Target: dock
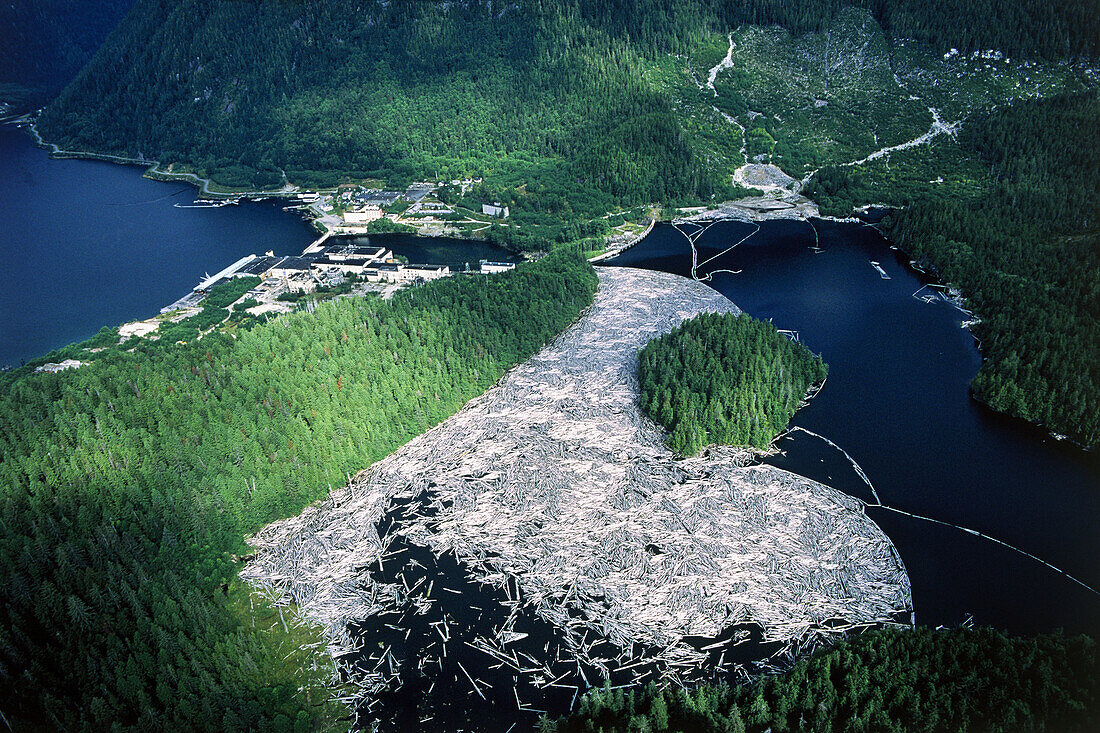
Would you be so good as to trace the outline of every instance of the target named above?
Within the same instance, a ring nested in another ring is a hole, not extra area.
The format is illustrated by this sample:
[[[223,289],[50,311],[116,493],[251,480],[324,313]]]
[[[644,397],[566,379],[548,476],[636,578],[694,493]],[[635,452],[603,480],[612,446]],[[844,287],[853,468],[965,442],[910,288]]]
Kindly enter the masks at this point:
[[[325,243],[333,234],[335,230],[331,229],[325,232],[324,234],[311,244],[303,251],[303,255],[318,253],[322,251]]]
[[[221,279],[229,277],[253,260],[258,256],[251,254],[243,257],[228,267],[211,276],[207,276],[195,289],[197,291],[204,291],[210,288]]]

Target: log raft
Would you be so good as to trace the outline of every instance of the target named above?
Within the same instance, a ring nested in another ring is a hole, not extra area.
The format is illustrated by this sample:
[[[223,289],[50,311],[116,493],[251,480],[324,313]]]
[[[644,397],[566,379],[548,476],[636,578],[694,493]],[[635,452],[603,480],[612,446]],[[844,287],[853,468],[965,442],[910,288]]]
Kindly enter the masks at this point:
[[[332,656],[338,660],[365,645],[349,629],[365,619],[409,610],[425,614],[444,594],[405,582],[382,583],[366,571],[390,559],[395,533],[378,529],[384,514],[401,501],[400,537],[441,557],[452,552],[474,581],[505,590],[512,611],[503,627],[486,629],[472,644],[492,663],[535,676],[541,685],[562,685],[558,662],[576,663],[576,685],[595,683],[583,671],[641,668],[677,683],[706,662],[711,646],[698,651],[686,637],[716,637],[734,625],[757,624],[765,641],[800,649],[833,629],[890,622],[913,611],[909,579],[889,538],[865,515],[862,502],[829,487],[775,467],[754,464],[750,450],[713,446],[698,457],[680,460],[665,447],[666,432],[638,410],[637,351],[649,341],[702,312],[740,312],[727,298],[702,284],[675,275],[623,268],[598,268],[600,286],[590,310],[556,340],[449,419],[353,477],[349,483],[295,517],[271,524],[250,540],[257,556],[240,574],[279,604],[294,604],[305,618],[324,627]],[[521,636],[512,626],[522,605],[559,629],[567,642],[545,660],[508,646]],[[367,702],[395,679],[392,651],[374,655],[375,669],[343,669]],[[430,635],[442,644],[441,656],[413,667],[442,670],[449,635],[445,617]],[[619,650],[612,660],[606,642]],[[483,691],[466,672],[477,694]]]

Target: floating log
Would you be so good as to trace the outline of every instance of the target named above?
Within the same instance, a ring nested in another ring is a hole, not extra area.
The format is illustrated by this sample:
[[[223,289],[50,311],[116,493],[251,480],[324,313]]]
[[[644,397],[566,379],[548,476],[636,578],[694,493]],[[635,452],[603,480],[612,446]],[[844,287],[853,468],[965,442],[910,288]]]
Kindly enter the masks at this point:
[[[602,270],[595,302],[575,325],[459,413],[358,474],[326,500],[260,531],[251,541],[257,556],[240,575],[268,592],[277,604],[296,603],[306,617],[323,625],[333,657],[339,660],[363,644],[348,631],[357,622],[391,613],[431,610],[432,582],[425,595],[402,573],[393,584],[375,581],[365,569],[391,562],[396,533],[377,531],[381,518],[394,508],[404,541],[460,560],[471,580],[504,590],[511,611],[502,627],[481,631],[474,646],[520,674],[560,682],[562,669],[550,669],[551,658],[575,662],[577,686],[591,687],[592,674],[606,678],[611,670],[653,665],[653,673],[678,684],[704,665],[709,655],[686,644],[685,636],[714,638],[731,625],[758,623],[765,642],[801,643],[827,622],[872,623],[912,609],[909,581],[890,541],[864,513],[862,501],[772,466],[752,465],[754,453],[734,447],[711,447],[699,457],[680,460],[665,447],[666,433],[638,410],[637,349],[701,311],[738,312],[732,303],[706,286],[672,275],[619,268]],[[560,629],[561,647],[528,654],[514,625],[525,609]],[[385,650],[390,674],[339,667],[369,700],[385,687],[401,664]],[[447,616],[431,624],[442,639],[439,668],[451,637]],[[463,592],[443,585],[448,604]]]

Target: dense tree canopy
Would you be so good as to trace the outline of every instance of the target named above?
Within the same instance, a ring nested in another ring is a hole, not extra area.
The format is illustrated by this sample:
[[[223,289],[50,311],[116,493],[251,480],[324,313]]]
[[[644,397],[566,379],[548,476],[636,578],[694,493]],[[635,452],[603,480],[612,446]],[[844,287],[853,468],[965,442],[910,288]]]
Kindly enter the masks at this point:
[[[689,731],[696,733],[749,733],[800,731],[950,731],[957,733],[993,731],[1083,733],[1097,729],[1100,697],[1100,661],[1095,642],[1085,637],[1042,636],[1016,639],[988,629],[960,629],[946,631],[896,629],[868,632],[804,660],[782,675],[764,678],[751,685],[704,684],[695,689],[662,689],[651,684],[644,689],[595,691],[582,700],[577,711],[561,721],[543,723],[544,732]]]
[[[143,153],[212,173],[227,185],[277,184],[284,169],[292,179],[305,184],[376,175],[393,182],[484,174],[503,184],[525,184],[533,207],[557,212],[564,206],[602,212],[621,197],[657,200],[696,190],[709,195],[720,185],[684,142],[671,103],[641,79],[642,63],[635,48],[581,22],[566,6],[528,2],[516,4],[399,2],[368,4],[338,1],[236,3],[213,0],[144,0],[86,70],[48,111],[42,128],[68,147]]]
[[[15,102],[21,111],[47,103],[70,82],[90,59],[133,4],[135,0],[12,0],[0,4],[0,87],[0,101]]]
[[[639,353],[639,373],[642,409],[670,431],[669,446],[680,454],[692,455],[711,443],[766,447],[784,429],[811,385],[824,380],[828,368],[805,347],[779,334],[773,325],[744,315],[701,314],[647,345]]]
[[[233,594],[225,595],[238,569],[232,554],[246,552],[242,537],[275,519],[294,514],[360,469],[447,417],[564,328],[592,298],[596,276],[576,254],[564,251],[499,276],[457,276],[402,292],[391,300],[342,299],[229,336],[216,332],[182,346],[159,342],[80,355],[92,363],[53,375],[17,370],[0,384],[0,479],[3,507],[0,567],[0,712],[17,728],[106,729],[112,725],[170,730],[267,730],[310,729],[326,716],[323,672],[310,674],[309,652],[300,652],[288,668],[280,634],[255,630],[246,614],[232,613]]]
[[[446,417],[565,326],[592,297],[592,270],[564,251],[507,275],[449,279],[404,293],[390,302],[345,299],[230,335],[203,331],[230,314],[216,297],[195,319],[165,330],[161,341],[113,346],[110,331],[65,354],[90,362],[75,371],[33,376],[28,368],[0,377],[0,713],[21,727],[308,730],[335,720],[308,652],[287,650],[287,634],[253,624],[255,611],[234,581],[245,534],[316,499],[364,466]],[[825,28],[841,0],[539,0],[459,2],[312,0],[137,0],[135,9],[40,120],[44,134],[68,148],[158,157],[232,186],[277,186],[285,175],[307,186],[380,176],[393,186],[410,180],[485,176],[480,195],[511,204],[513,227],[490,235],[544,245],[539,228],[554,219],[561,241],[603,232],[588,221],[619,205],[728,196],[735,189],[688,133],[693,125],[666,87],[654,81],[655,59],[743,23],[777,23],[797,33]],[[1100,418],[1100,265],[1097,233],[1098,101],[1077,97],[999,109],[967,121],[958,142],[990,170],[975,197],[918,197],[886,222],[891,238],[964,289],[984,321],[978,332],[988,359],[974,383],[975,393],[995,407],[1094,442]],[[986,632],[922,632],[870,634],[748,688],[598,693],[561,730],[625,729],[639,718],[652,728],[707,729],[1092,729],[1096,723],[1096,650],[1083,639],[1010,639]],[[767,445],[825,366],[763,324],[744,318],[706,317],[641,352],[642,407],[671,430],[673,447],[687,454],[712,441]],[[1097,57],[1100,21],[1098,0],[865,0],[892,38],[915,38],[939,47],[1071,60]],[[2,82],[61,84],[123,13],[125,0],[67,16],[57,3],[5,3],[0,13]],[[824,168],[811,189],[828,209],[884,199],[850,169]],[[776,145],[766,119],[750,131],[750,153]],[[740,114],[744,100],[720,100]]]
[[[973,196],[923,196],[888,217],[884,231],[896,243],[948,281],[959,285],[983,323],[976,329],[986,358],[973,384],[974,394],[995,409],[1043,424],[1087,444],[1095,443],[1100,425],[1100,271],[1100,192],[1094,180],[1100,163],[1100,96],[1088,95],[1060,97],[1002,108],[969,120],[958,137],[961,146],[986,166],[989,173]],[[813,188],[831,206],[842,209],[866,195],[859,178],[843,170],[831,169],[821,172]]]
[[[821,29],[843,4],[840,0],[668,0],[461,2],[314,0],[241,3],[222,0],[138,0],[136,7],[75,82],[53,103],[42,122],[46,133],[68,148],[150,155],[209,173],[226,185],[277,185],[283,172],[305,184],[376,175],[390,180],[485,175],[502,184],[525,185],[529,207],[554,214],[602,213],[621,201],[643,202],[722,194],[731,184],[687,138],[673,99],[652,77],[649,60],[666,52],[683,52],[704,35],[746,23],[779,24],[798,32]],[[876,0],[861,3],[897,34],[962,49],[984,48],[1056,58],[1095,56],[1100,24],[1097,2],[999,0],[977,3]]]

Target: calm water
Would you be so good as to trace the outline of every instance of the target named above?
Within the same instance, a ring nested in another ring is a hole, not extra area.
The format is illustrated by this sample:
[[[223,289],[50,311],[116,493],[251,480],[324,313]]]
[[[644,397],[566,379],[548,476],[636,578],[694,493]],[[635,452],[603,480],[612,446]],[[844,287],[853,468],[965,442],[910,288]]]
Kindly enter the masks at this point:
[[[910,296],[924,284],[900,264],[873,228],[817,222],[823,253],[812,254],[813,232],[805,222],[771,222],[743,244],[705,265],[698,274],[717,269],[740,270],[740,274],[716,273],[711,284],[751,314],[793,330],[831,365],[827,387],[793,422],[838,443],[864,468],[885,504],[982,531],[1037,555],[1100,588],[1100,555],[1092,546],[1100,509],[1100,459],[988,411],[969,399],[967,385],[981,361],[958,311],[943,303],[929,305]],[[212,272],[249,253],[297,254],[314,236],[305,224],[270,201],[213,209],[175,207],[195,200],[194,187],[143,180],[139,169],[86,161],[51,161],[15,129],[0,127],[0,213],[6,223],[0,240],[8,259],[0,277],[0,362],[13,364],[94,334],[99,327],[149,316],[190,289],[205,272]],[[1024,633],[1055,629],[1100,632],[1100,598],[1038,563],[966,532],[873,509],[870,514],[896,543],[912,577],[918,622],[956,625],[972,613],[977,621]],[[865,498],[870,495],[843,456],[817,438],[799,433],[780,442],[785,454],[772,462]],[[415,262],[447,263],[457,270],[480,259],[505,260],[503,250],[476,242],[384,236],[370,238]],[[662,226],[613,263],[689,274],[692,259],[686,239],[671,227]],[[698,242],[702,262],[753,231],[753,224],[725,223],[712,227]],[[883,280],[868,262],[878,260],[892,279]],[[395,711],[414,704],[403,699],[387,703]],[[439,567],[438,572],[462,582],[461,573]]]
[[[0,366],[13,365],[92,335],[101,327],[152,316],[195,286],[207,272],[214,273],[246,255],[272,250],[279,255],[299,254],[316,236],[306,223],[274,201],[250,202],[219,208],[179,208],[193,203],[198,190],[190,185],[152,181],[141,177],[141,168],[93,161],[52,160],[16,127],[0,126],[0,221],[4,221],[0,246],[7,260],[0,272]],[[452,269],[477,268],[480,259],[499,260],[511,259],[503,249],[482,242],[383,234],[369,239],[417,263],[450,264]]]
[[[849,453],[869,476],[884,504],[974,529],[1016,545],[1100,589],[1100,554],[1095,547],[1100,511],[1100,458],[1054,440],[1026,424],[998,416],[969,399],[968,384],[981,362],[970,334],[959,326],[964,316],[946,303],[927,304],[911,297],[924,283],[898,260],[878,232],[862,225],[815,222],[824,252],[813,254],[814,234],[807,222],[768,222],[751,239],[699,269],[698,275],[721,268],[741,273],[716,273],[710,283],[751,315],[799,332],[802,342],[822,355],[831,368],[825,389],[796,416],[793,423],[828,438]],[[960,623],[973,613],[976,621],[1015,631],[1100,631],[1100,598],[1040,564],[989,541],[957,530],[872,508],[870,513],[896,544],[911,576],[918,623],[933,625]],[[866,498],[870,494],[841,453],[816,438],[797,432],[778,446],[787,453],[771,462]],[[665,225],[612,263],[689,274],[692,260],[687,240],[675,228]],[[701,263],[753,231],[753,224],[726,222],[707,230],[697,244]],[[891,279],[884,280],[868,261],[878,261]]]
[[[20,130],[0,125],[0,218],[5,224],[0,240],[6,263],[0,271],[0,365],[13,365],[94,334],[100,327],[152,316],[196,285],[206,272],[215,272],[245,255],[273,250],[278,254],[298,254],[315,236],[301,219],[281,211],[275,202],[246,203],[225,208],[176,208],[175,204],[192,204],[198,191],[191,185],[144,180],[140,168],[92,161],[52,160]]]

